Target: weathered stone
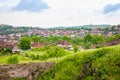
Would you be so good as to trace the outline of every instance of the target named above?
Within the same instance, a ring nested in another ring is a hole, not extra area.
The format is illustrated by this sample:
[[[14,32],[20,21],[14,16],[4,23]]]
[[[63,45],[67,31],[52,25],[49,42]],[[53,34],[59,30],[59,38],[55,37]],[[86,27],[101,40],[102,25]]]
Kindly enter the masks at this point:
[[[11,80],[15,78],[26,77],[27,79],[28,80],[35,80],[38,76],[39,75],[41,74],[46,70],[53,67],[54,65],[54,63],[48,62],[38,62],[36,63],[32,63],[18,64],[14,64],[4,65],[0,65],[0,80]]]

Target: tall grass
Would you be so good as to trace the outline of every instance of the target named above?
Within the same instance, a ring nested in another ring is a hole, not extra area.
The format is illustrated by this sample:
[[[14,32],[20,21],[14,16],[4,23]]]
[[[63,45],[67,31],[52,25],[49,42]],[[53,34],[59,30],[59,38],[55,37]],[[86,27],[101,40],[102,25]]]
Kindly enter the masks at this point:
[[[19,63],[32,62],[32,59],[19,54],[14,54],[10,55],[4,55],[0,56],[0,65],[5,64],[15,64]]]
[[[58,47],[54,47],[48,48],[46,46],[44,50],[44,48],[40,49],[42,48],[36,48],[31,51],[27,51],[25,52],[25,56],[31,58],[33,60],[42,60],[42,61],[46,60],[50,58],[56,58],[68,55],[71,54],[69,52],[64,50],[63,48]],[[41,52],[41,50],[42,50],[42,51]]]
[[[14,56],[10,56],[7,61],[8,64],[15,64],[19,63],[18,56],[16,55],[12,55]]]

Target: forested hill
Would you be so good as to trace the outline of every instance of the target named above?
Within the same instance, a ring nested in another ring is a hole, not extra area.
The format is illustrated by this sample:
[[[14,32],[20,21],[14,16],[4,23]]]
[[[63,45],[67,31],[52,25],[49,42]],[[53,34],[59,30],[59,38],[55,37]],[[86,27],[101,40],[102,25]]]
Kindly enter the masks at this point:
[[[4,31],[8,29],[12,29],[13,27],[14,26],[6,25],[0,25],[0,31]]]
[[[12,34],[17,33],[27,32],[29,29],[32,29],[32,27],[22,26],[17,27],[9,25],[0,25],[0,35]]]
[[[60,30],[74,30],[87,29],[101,28],[110,28],[113,26],[111,25],[85,25],[81,26],[71,26],[65,27],[67,26],[60,26],[58,27],[46,28],[52,30],[57,30],[55,29]],[[2,30],[2,33],[5,33],[6,34],[14,32],[14,30],[12,31],[9,30],[16,28],[14,29],[24,29],[21,31],[25,32],[23,31],[28,31],[28,29],[35,28],[35,29],[39,27],[37,27],[23,26],[16,27],[9,25],[0,25],[0,34]],[[41,29],[40,26],[39,29]]]

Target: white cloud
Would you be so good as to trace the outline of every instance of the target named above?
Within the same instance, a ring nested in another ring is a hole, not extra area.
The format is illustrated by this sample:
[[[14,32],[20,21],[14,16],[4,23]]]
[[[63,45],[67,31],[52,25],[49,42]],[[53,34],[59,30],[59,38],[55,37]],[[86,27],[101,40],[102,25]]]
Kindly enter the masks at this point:
[[[0,1],[0,7],[6,7],[4,6],[8,7],[12,7],[18,4],[20,0],[2,0],[4,1]]]
[[[113,14],[111,14],[107,15],[103,14],[103,9],[105,5],[109,4],[113,4],[120,3],[120,1],[118,0],[44,0],[48,5],[51,8],[47,10],[40,13],[29,13],[21,11],[22,12],[14,12],[6,13],[4,14],[0,13],[0,23],[16,25],[21,25],[36,26],[45,27],[62,26],[80,25],[81,25],[93,23],[94,24],[118,24],[120,20],[120,15],[119,17],[120,12],[119,11]],[[16,3],[13,2],[11,5],[18,3],[19,0],[16,0]],[[8,0],[10,1],[12,0]]]

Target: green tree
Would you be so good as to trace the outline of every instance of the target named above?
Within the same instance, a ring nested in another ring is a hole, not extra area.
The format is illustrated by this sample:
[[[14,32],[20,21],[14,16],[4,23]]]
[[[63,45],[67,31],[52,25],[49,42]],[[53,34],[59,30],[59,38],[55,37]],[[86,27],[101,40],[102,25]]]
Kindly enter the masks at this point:
[[[66,36],[62,36],[62,40],[67,40],[70,39]]]
[[[68,41],[69,42],[73,44],[74,45],[80,45],[80,41],[81,43],[82,41],[83,40],[77,37],[73,37],[75,38],[69,38]]]
[[[110,28],[112,29],[110,30],[115,31],[115,25]]]
[[[92,38],[92,43],[95,44],[99,44],[103,42],[104,42],[104,36],[102,35],[93,35]]]
[[[105,34],[108,34],[109,30],[109,28],[105,28],[104,31]]]
[[[47,38],[46,42],[50,42],[54,43],[60,41],[62,39],[60,37],[54,36],[51,35],[51,36]]]
[[[33,42],[41,42],[41,38],[38,36],[33,36],[32,39]]]
[[[30,49],[31,45],[31,41],[29,37],[25,37],[21,39],[20,42],[19,47],[23,50],[25,50]]]
[[[106,38],[106,42],[111,42],[117,39],[118,38],[114,35],[112,36],[110,36]]]
[[[89,49],[92,43],[90,42],[86,43],[85,42],[84,47],[85,49]]]
[[[65,50],[62,48],[57,46],[52,48],[51,48],[46,51],[48,55],[48,57],[52,57],[50,58],[55,57],[59,57],[63,56],[67,54]]]
[[[87,34],[84,38],[84,43],[91,42],[92,40],[92,36],[89,34]]]
[[[83,45],[85,49],[89,49],[90,45],[92,44],[93,38],[90,34],[87,34],[83,39],[84,44]]]

